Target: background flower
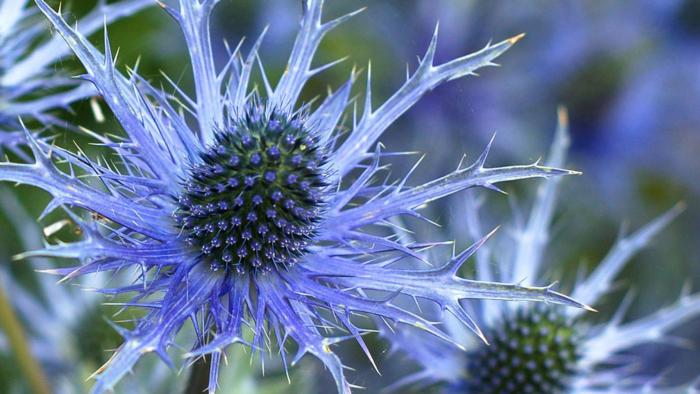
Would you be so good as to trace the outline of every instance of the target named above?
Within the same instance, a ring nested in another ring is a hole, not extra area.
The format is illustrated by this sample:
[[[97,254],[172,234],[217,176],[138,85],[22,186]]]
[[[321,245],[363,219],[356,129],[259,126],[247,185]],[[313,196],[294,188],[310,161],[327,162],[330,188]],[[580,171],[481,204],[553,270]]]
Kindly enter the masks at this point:
[[[672,305],[641,318],[629,319],[626,315],[633,291],[628,294],[610,317],[598,323],[587,322],[587,317],[575,310],[563,310],[553,307],[510,304],[495,304],[485,299],[471,306],[479,312],[479,320],[486,322],[485,336],[491,345],[477,342],[462,332],[453,334],[463,339],[467,352],[452,349],[408,329],[396,331],[385,329],[385,336],[393,340],[398,351],[403,351],[421,366],[422,370],[399,381],[393,386],[414,385],[422,389],[438,382],[448,383],[444,390],[448,393],[514,393],[518,392],[557,393],[613,393],[644,390],[661,391],[669,388],[669,383],[662,380],[677,365],[668,365],[659,373],[659,364],[648,365],[651,344],[657,346],[656,351],[670,352],[672,346],[685,347],[682,339],[673,335],[673,331],[700,316],[700,294],[688,294],[690,289],[683,289],[680,299]],[[554,214],[560,179],[540,186],[528,215],[515,215],[518,219],[505,230],[507,236],[481,248],[477,253],[476,264],[477,278],[484,280],[535,282],[547,268],[544,257],[549,243],[553,242],[550,226]],[[627,263],[675,218],[683,209],[682,203],[630,235],[623,234],[592,273],[579,272],[572,290],[574,297],[597,307],[605,294],[611,290],[615,279]],[[547,163],[556,166],[565,163],[569,140],[566,112],[560,108],[558,129]],[[465,201],[465,231],[474,235],[481,233],[482,222],[489,220],[479,213],[481,202],[473,197]],[[447,318],[444,324],[452,330],[463,331]],[[674,389],[690,392],[695,382]]]

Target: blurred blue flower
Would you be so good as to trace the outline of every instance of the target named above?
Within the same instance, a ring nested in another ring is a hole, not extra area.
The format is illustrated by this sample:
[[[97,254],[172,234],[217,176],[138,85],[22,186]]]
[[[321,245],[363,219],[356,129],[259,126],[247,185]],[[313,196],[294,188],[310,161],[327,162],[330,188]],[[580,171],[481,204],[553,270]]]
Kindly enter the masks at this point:
[[[475,392],[482,393],[614,393],[659,392],[691,392],[688,385],[670,388],[661,386],[661,375],[647,376],[640,372],[640,358],[624,353],[638,346],[653,343],[672,345],[684,342],[669,335],[671,330],[700,315],[700,294],[690,295],[684,294],[677,303],[645,317],[625,322],[625,314],[630,304],[630,293],[611,319],[599,324],[587,322],[579,309],[562,309],[544,305],[530,306],[512,303],[495,303],[491,300],[479,300],[478,315],[485,324],[486,343],[476,342],[449,318],[444,321],[452,335],[462,339],[466,353],[411,330],[383,331],[397,349],[402,350],[421,366],[421,371],[396,382],[393,388],[414,384],[423,387],[439,382],[446,383],[445,393]],[[554,214],[560,178],[541,184],[527,220],[522,223],[516,220],[509,237],[494,241],[495,249],[484,245],[476,254],[477,279],[484,281],[503,281],[535,285],[543,270],[543,255],[550,240],[550,223]],[[630,259],[684,209],[680,204],[630,235],[621,237],[591,274],[586,277],[580,276],[572,293],[573,298],[594,306],[601,297],[612,289],[613,281]],[[569,143],[567,114],[562,108],[559,114],[559,124],[547,165],[560,166],[564,164]],[[466,230],[474,236],[480,234],[479,202],[470,194],[466,204]]]
[[[562,175],[574,172],[538,165],[485,168],[488,149],[470,166],[461,166],[447,175],[415,187],[406,186],[407,176],[393,183],[378,178],[385,175],[387,153],[375,142],[387,128],[433,87],[486,66],[518,40],[518,36],[448,62],[434,64],[437,30],[417,69],[385,103],[374,110],[368,82],[364,109],[353,117],[352,132],[342,133],[341,119],[351,101],[349,95],[355,76],[316,105],[295,106],[308,79],[337,62],[314,68],[311,60],[323,36],[355,13],[322,22],[322,1],[305,1],[302,21],[286,70],[274,88],[270,84],[257,55],[262,35],[246,57],[237,46],[219,71],[214,63],[208,21],[217,0],[180,0],[178,7],[160,4],[179,23],[187,43],[195,84],[195,97],[189,97],[173,82],[172,93],[155,88],[131,69],[127,77],[117,70],[106,34],[104,53],[95,48],[42,0],[35,2],[88,70],[83,78],[93,83],[127,133],[122,137],[85,131],[109,152],[107,157],[91,158],[82,151],[72,152],[25,133],[35,161],[30,164],[0,163],[0,180],[37,186],[53,195],[44,213],[61,208],[82,228],[83,241],[53,244],[24,256],[54,256],[80,259],[80,267],[52,270],[68,279],[94,272],[134,270],[136,283],[99,290],[109,295],[134,295],[125,306],[147,310],[133,330],[119,329],[126,341],[98,373],[94,392],[110,391],[144,354],[154,352],[172,366],[168,350],[187,321],[192,323],[194,335],[187,357],[196,358],[211,353],[210,392],[215,391],[222,353],[230,344],[244,343],[261,352],[274,342],[282,347],[280,354],[286,366],[285,342],[295,341],[297,351],[292,364],[308,352],[321,360],[334,376],[339,392],[351,392],[340,361],[330,346],[348,338],[355,339],[372,360],[361,336],[366,330],[354,319],[358,313],[378,316],[387,321],[418,327],[447,341],[452,340],[431,322],[391,301],[400,295],[431,300],[478,334],[482,334],[459,302],[466,298],[544,301],[581,307],[585,306],[546,287],[526,287],[516,284],[465,280],[455,273],[481,242],[432,269],[406,270],[393,266],[398,260],[418,256],[417,251],[437,243],[403,245],[391,236],[389,219],[403,214],[421,218],[419,207],[472,186],[499,190],[495,184],[511,180]],[[248,87],[255,65],[261,69],[262,89]],[[252,344],[245,339],[246,326],[252,330]],[[92,214],[83,218],[80,209]]]

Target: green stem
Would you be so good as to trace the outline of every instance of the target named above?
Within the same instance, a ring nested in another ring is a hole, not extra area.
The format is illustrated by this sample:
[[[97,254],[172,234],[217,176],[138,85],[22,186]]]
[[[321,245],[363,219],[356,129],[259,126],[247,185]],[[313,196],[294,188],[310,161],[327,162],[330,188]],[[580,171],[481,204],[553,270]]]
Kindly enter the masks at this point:
[[[6,295],[4,288],[0,285],[0,325],[6,334],[9,343],[14,352],[15,357],[33,392],[39,394],[51,394],[48,382],[40,365],[32,354],[21,324],[18,319]]]

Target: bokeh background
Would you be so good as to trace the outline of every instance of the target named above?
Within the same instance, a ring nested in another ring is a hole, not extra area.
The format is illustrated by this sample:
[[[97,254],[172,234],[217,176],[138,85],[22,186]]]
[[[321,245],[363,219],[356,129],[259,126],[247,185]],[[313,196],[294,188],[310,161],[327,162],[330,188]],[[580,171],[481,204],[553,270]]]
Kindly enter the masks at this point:
[[[634,288],[637,295],[628,316],[636,318],[676,300],[684,286],[692,291],[700,291],[700,103],[700,0],[651,0],[604,2],[559,1],[379,0],[327,0],[326,13],[329,17],[364,6],[367,10],[327,36],[316,59],[319,63],[348,55],[350,59],[317,77],[304,95],[309,99],[343,83],[354,66],[365,70],[371,58],[375,106],[388,96],[403,82],[406,64],[415,70],[416,56],[423,53],[438,20],[441,24],[437,60],[446,60],[480,49],[490,40],[498,41],[525,31],[527,37],[498,60],[502,67],[481,70],[479,77],[468,77],[443,85],[427,96],[382,137],[382,142],[393,150],[426,152],[427,158],[412,178],[416,183],[452,171],[463,154],[473,159],[496,133],[490,159],[492,165],[530,163],[546,153],[554,131],[557,105],[568,106],[572,141],[569,167],[584,172],[563,182],[552,242],[546,257],[565,291],[581,266],[589,271],[615,240],[623,223],[633,230],[680,201],[685,201],[688,209],[630,264],[621,276],[620,286],[599,307],[601,320],[610,314],[628,288]],[[212,36],[221,38],[218,49],[224,62],[224,39],[233,46],[245,35],[247,49],[266,25],[270,29],[260,53],[273,82],[281,74],[295,35],[301,8],[296,0],[222,0],[215,13]],[[191,88],[185,45],[173,21],[158,6],[109,27],[113,47],[120,47],[120,65],[132,65],[140,58],[140,73],[151,80],[162,81],[161,71]],[[47,321],[66,337],[61,340],[67,351],[57,353],[46,367],[54,373],[78,374],[83,379],[110,355],[101,349],[114,348],[119,342],[102,317],[110,317],[116,309],[98,304],[100,300],[90,301],[79,321],[55,318]],[[223,374],[222,393],[328,392],[331,383],[320,365],[310,359],[292,371],[290,386],[278,364],[269,364],[263,379],[258,363],[251,365],[245,352],[233,352],[229,370]],[[55,291],[68,296],[66,308],[82,304],[69,298],[84,296],[68,284],[61,290],[50,289],[54,282],[39,279],[27,263],[11,261],[11,257],[23,250],[19,233],[6,230],[0,232],[0,256],[9,276],[4,278],[48,309]],[[376,375],[353,345],[342,349],[348,364],[357,369],[350,380],[374,393],[414,367],[399,355],[390,355],[387,345],[377,338],[369,338],[384,375]],[[148,359],[144,368],[131,377],[118,391],[171,393],[184,390],[188,373],[170,374]],[[654,347],[642,350],[651,368],[670,365],[669,378],[681,380],[697,374],[698,350]],[[528,207],[536,182],[506,185],[509,197],[490,192],[486,194],[493,225],[508,222],[515,206]],[[460,228],[463,194],[430,207],[428,215],[445,226],[441,231]],[[107,132],[119,127],[111,122],[97,123],[88,102],[74,104],[72,113],[58,114],[72,123]],[[26,392],[11,353],[0,354],[0,393],[13,389]],[[7,188],[2,192],[15,196],[33,218],[38,216],[49,197],[30,188]],[[89,10],[96,1],[64,1],[63,8],[76,18]],[[678,335],[700,342],[700,320],[678,330]],[[396,160],[394,173],[401,174],[413,164],[412,159]],[[36,321],[26,317],[23,322],[29,335],[47,327],[36,327]],[[65,61],[60,67],[76,75],[82,71],[75,61]],[[453,236],[462,247],[469,242],[456,230]],[[1,217],[2,229],[11,228],[11,218]],[[75,138],[54,130],[65,142]],[[435,228],[426,228],[419,233],[427,237]],[[67,356],[76,361],[65,366]]]

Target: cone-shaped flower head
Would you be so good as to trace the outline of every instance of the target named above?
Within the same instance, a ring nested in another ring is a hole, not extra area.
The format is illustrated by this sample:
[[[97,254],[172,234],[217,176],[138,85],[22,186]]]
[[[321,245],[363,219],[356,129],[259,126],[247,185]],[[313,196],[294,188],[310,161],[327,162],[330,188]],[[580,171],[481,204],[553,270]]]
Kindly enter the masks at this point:
[[[314,237],[316,226],[322,216],[323,195],[328,186],[323,172],[326,162],[325,149],[320,146],[318,138],[304,128],[301,115],[289,118],[277,113],[265,114],[265,108],[253,106],[228,132],[217,135],[211,148],[201,154],[201,164],[191,169],[184,193],[179,197],[177,219],[188,240],[201,254],[200,259],[215,269],[233,269],[242,274],[249,271],[283,269],[308,252],[307,247]]]
[[[106,294],[134,296],[126,306],[148,310],[131,331],[120,329],[126,341],[97,375],[96,393],[111,389],[147,352],[155,352],[170,364],[168,350],[185,324],[195,326],[188,358],[211,354],[210,392],[215,390],[222,353],[230,344],[245,343],[244,332],[250,327],[254,349],[261,351],[274,343],[295,342],[296,352],[292,364],[308,352],[322,361],[336,380],[338,392],[350,392],[343,366],[330,346],[347,338],[355,339],[371,359],[361,336],[368,330],[355,320],[358,315],[375,315],[392,324],[416,326],[450,343],[452,339],[427,319],[402,307],[395,299],[405,296],[432,301],[480,336],[481,332],[459,301],[469,298],[541,301],[583,306],[547,287],[526,287],[510,283],[480,282],[458,277],[456,272],[486,238],[445,262],[433,262],[432,268],[406,270],[395,266],[396,261],[419,257],[417,252],[437,243],[403,244],[391,236],[389,219],[403,214],[421,218],[419,207],[470,187],[496,188],[496,183],[525,178],[558,176],[572,172],[538,165],[486,168],[487,149],[471,166],[459,165],[456,171],[418,186],[408,186],[406,178],[392,183],[381,182],[387,156],[376,142],[383,132],[426,93],[441,83],[473,73],[509,48],[519,37],[490,45],[478,52],[440,64],[434,64],[437,32],[414,73],[381,107],[372,109],[369,86],[364,107],[354,118],[349,133],[340,134],[341,120],[350,102],[349,94],[356,75],[317,105],[297,104],[301,90],[312,76],[333,64],[312,68],[312,57],[323,36],[353,14],[324,22],[319,0],[305,0],[300,28],[285,71],[274,89],[262,70],[262,92],[250,86],[254,66],[261,66],[257,51],[262,39],[258,39],[247,56],[238,47],[221,67],[215,65],[207,22],[217,0],[181,0],[178,4],[162,5],[181,27],[189,51],[196,94],[190,97],[174,83],[167,91],[155,88],[132,70],[127,77],[116,68],[107,38],[104,52],[97,50],[44,1],[36,0],[39,7],[88,71],[83,78],[93,83],[127,135],[119,137],[93,132],[88,133],[112,153],[104,159],[69,151],[27,134],[34,160],[32,164],[0,163],[0,180],[38,186],[54,196],[45,212],[61,207],[82,228],[83,241],[47,245],[45,250],[28,253],[77,258],[81,263],[78,267],[54,271],[69,278],[93,272],[135,270],[136,283],[100,290]],[[288,355],[280,352],[286,366]]]
[[[580,350],[580,342],[575,327],[569,324],[565,316],[552,308],[540,306],[533,308],[521,308],[491,330],[485,331],[491,346],[483,346],[467,354],[467,378],[459,384],[469,392],[490,393],[547,393],[564,392],[571,377],[574,373]]]

